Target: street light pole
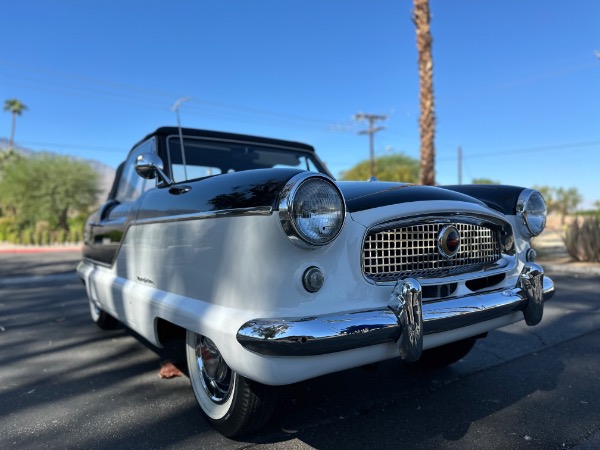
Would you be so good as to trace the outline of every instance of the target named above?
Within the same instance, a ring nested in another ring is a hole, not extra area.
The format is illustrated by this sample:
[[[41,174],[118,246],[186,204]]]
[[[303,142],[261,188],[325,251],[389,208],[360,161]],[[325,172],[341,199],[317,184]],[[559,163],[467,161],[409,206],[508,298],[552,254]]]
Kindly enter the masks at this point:
[[[177,99],[172,108],[176,115],[177,122],[179,134],[181,153],[185,180],[188,180],[186,162],[184,147],[182,131],[180,120],[179,112],[179,108],[182,102],[191,100],[189,97],[182,97]]]

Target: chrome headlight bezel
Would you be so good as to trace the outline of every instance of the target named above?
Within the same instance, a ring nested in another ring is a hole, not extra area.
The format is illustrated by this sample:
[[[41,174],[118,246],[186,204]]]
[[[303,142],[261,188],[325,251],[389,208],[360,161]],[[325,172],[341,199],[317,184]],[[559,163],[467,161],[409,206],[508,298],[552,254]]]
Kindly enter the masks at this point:
[[[325,175],[311,172],[303,172],[292,177],[285,185],[280,195],[279,208],[279,216],[281,225],[285,233],[292,242],[302,248],[309,248],[314,249],[328,244],[334,240],[339,234],[343,228],[345,221],[346,207],[343,195],[332,179]],[[322,183],[326,189],[331,189],[331,193],[335,194],[339,198],[338,213],[340,219],[330,234],[323,239],[313,239],[303,231],[302,227],[297,221],[297,211],[299,206],[296,202],[298,195],[302,195],[302,191],[303,187],[307,187],[309,183]]]
[[[516,221],[521,233],[531,237],[537,236],[542,233],[545,227],[547,214],[547,209],[546,204],[540,192],[530,189],[524,189],[519,196],[516,207]]]

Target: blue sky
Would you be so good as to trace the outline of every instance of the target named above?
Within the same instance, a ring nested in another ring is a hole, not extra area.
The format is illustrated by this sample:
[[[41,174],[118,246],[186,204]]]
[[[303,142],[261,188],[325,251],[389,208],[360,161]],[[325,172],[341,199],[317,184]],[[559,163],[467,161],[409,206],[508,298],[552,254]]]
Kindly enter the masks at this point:
[[[93,158],[115,167],[134,143],[155,128],[177,123],[171,107],[179,97],[191,97],[180,109],[182,125],[310,142],[335,175],[368,157],[368,137],[356,133],[367,126],[351,119],[358,112],[388,115],[384,130],[375,136],[376,155],[400,152],[419,158],[417,58],[411,0],[358,1],[354,0],[137,1],[7,0],[2,5],[2,42],[0,46],[0,100],[17,97],[30,108],[17,121],[16,142],[25,147]],[[463,146],[463,183],[481,177],[523,186],[577,187],[585,198],[584,207],[600,199],[600,58],[600,2],[593,0],[431,0],[437,126],[436,143],[436,180],[440,185],[458,182],[457,148]],[[0,138],[10,135],[10,114],[1,113]]]

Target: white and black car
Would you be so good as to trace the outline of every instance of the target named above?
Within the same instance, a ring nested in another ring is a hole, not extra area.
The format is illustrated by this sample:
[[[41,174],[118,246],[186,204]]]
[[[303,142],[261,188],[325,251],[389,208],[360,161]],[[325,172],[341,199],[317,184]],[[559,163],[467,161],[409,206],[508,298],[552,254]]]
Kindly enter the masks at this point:
[[[185,336],[189,375],[196,399],[207,418],[223,435],[234,436],[257,429],[268,420],[276,402],[277,386],[400,356],[410,363],[442,366],[458,361],[486,332],[524,319],[528,325],[536,325],[542,319],[543,303],[555,293],[553,283],[536,263],[530,239],[543,231],[547,207],[538,191],[510,186],[454,186],[432,187],[386,182],[336,182],[308,144],[211,131],[162,127],[136,144],[120,167],[107,202],[89,218],[86,227],[84,254],[78,270],[87,290],[92,318],[103,329],[119,321],[159,347],[179,332]]]

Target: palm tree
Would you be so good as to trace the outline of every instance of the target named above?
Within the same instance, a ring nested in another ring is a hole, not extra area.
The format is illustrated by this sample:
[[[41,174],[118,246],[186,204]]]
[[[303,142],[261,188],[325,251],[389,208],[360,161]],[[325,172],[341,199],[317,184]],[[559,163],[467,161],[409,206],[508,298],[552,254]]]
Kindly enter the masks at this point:
[[[12,122],[10,139],[9,144],[12,149],[14,145],[14,137],[16,125],[16,116],[18,115],[20,116],[23,112],[23,111],[27,110],[27,106],[17,99],[11,99],[5,100],[4,107],[4,111],[10,112],[12,116]]]
[[[414,13],[413,18],[416,28],[419,71],[420,91],[420,119],[419,123],[421,142],[420,154],[421,158],[420,173],[420,183],[426,185],[435,185],[435,150],[434,146],[435,128],[435,119],[433,85],[432,37],[430,31],[430,9],[428,0],[414,0]]]

